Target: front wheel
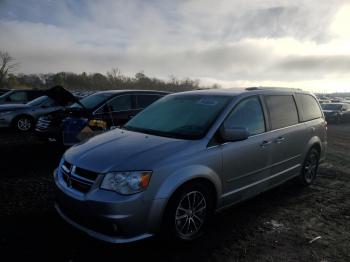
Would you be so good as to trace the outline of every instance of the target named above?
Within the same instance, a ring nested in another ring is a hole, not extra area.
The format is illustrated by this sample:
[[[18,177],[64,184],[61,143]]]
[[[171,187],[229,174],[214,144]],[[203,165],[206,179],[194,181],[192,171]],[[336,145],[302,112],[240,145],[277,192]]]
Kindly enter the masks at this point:
[[[34,125],[34,123],[33,119],[27,116],[21,116],[17,118],[16,118],[14,122],[14,128],[21,132],[27,132],[33,129]]]
[[[166,211],[163,231],[163,235],[169,236],[173,239],[187,241],[194,240],[202,235],[208,223],[213,211],[213,199],[208,186],[199,183],[195,185],[191,184],[187,185],[182,188],[174,195],[170,201]]]
[[[314,181],[316,177],[318,169],[319,161],[319,152],[314,148],[312,148],[308,153],[305,159],[302,170],[300,176],[300,180],[302,184],[306,186],[311,185]]]

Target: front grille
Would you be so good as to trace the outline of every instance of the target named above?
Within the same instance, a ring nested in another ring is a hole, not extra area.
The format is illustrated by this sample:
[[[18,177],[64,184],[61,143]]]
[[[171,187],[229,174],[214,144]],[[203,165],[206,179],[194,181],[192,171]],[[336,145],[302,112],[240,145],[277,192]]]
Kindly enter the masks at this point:
[[[36,129],[39,130],[44,130],[48,129],[51,123],[51,122],[52,121],[47,118],[46,118],[40,117],[42,118],[39,118],[36,125]]]
[[[62,175],[62,177],[68,187],[76,190],[83,193],[87,193],[90,190],[98,175],[98,173],[90,171],[80,168],[74,166],[66,161],[64,161],[61,166],[60,170]]]
[[[76,166],[75,173],[75,174],[79,175],[81,177],[91,180],[95,181],[98,175],[98,173],[90,171],[77,167]]]

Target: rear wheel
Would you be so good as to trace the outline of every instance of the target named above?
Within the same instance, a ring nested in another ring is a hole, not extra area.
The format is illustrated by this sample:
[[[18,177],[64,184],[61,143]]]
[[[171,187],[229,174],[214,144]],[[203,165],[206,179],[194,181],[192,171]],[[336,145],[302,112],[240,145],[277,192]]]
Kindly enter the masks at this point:
[[[34,123],[33,119],[27,116],[20,116],[14,120],[14,124],[13,125],[15,129],[21,132],[27,132],[33,129],[34,125]]]
[[[300,176],[300,180],[302,184],[306,186],[311,185],[314,181],[316,177],[319,163],[319,151],[314,148],[312,148],[308,153],[305,159],[302,170]]]
[[[176,240],[191,241],[201,236],[205,230],[213,211],[213,199],[209,187],[204,184],[198,183],[200,184],[190,184],[186,185],[176,192],[174,196],[171,199],[167,208],[164,221],[163,234],[171,238]]]
[[[342,121],[341,117],[342,116],[338,115],[335,122],[337,123],[335,124],[340,124]]]

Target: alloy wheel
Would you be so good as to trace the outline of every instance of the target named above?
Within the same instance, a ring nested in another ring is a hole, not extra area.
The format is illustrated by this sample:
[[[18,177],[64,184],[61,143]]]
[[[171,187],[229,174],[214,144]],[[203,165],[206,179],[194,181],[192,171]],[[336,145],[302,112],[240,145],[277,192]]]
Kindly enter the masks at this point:
[[[17,128],[21,131],[27,131],[31,129],[32,125],[32,121],[30,119],[26,118],[20,118],[17,122]]]
[[[318,165],[318,158],[317,156],[314,152],[310,154],[306,160],[304,167],[304,176],[305,180],[309,185],[315,179],[317,171]]]
[[[175,225],[176,231],[179,236],[184,239],[190,239],[194,237],[201,229],[205,221],[207,210],[207,204],[206,200],[204,196],[201,192],[197,191],[192,191],[183,196],[183,197],[179,203],[175,213]]]

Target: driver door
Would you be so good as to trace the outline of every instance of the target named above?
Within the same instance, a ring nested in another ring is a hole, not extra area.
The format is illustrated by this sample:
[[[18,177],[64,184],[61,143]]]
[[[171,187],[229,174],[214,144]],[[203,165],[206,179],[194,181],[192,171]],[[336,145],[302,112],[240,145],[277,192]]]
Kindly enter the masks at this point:
[[[224,204],[231,204],[253,196],[263,190],[263,180],[270,176],[271,148],[271,134],[265,132],[267,131],[264,111],[259,96],[254,96],[242,100],[232,111],[222,125],[229,128],[237,127],[246,128],[250,135],[248,139],[241,141],[222,143],[223,170],[224,200]]]

